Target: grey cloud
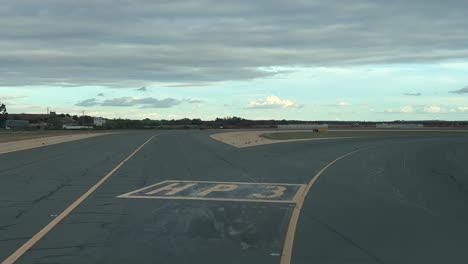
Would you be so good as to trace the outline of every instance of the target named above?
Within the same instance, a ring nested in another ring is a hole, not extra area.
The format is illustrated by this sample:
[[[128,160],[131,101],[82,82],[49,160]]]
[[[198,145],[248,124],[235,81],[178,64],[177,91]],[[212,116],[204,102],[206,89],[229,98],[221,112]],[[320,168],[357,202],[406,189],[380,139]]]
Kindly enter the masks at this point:
[[[168,98],[160,100],[152,97],[140,98],[141,99],[130,97],[121,97],[119,98],[108,99],[101,102],[98,101],[94,98],[89,99],[78,102],[75,106],[83,106],[83,107],[100,105],[100,106],[123,107],[129,107],[138,106],[142,108],[169,108],[181,104],[184,100],[179,100],[172,98]]]
[[[136,91],[143,92],[149,91],[148,90],[144,85],[143,87],[136,89]]]
[[[197,104],[205,102],[203,100],[195,99],[187,99],[187,102],[191,104]]]
[[[212,83],[205,83],[201,82],[203,83],[185,83],[177,84],[165,85],[165,87],[190,87],[205,86],[209,86],[214,84]]]
[[[451,91],[450,93],[463,94],[468,94],[468,86],[467,86],[463,88],[458,90]]]
[[[443,60],[468,58],[466,46],[468,39],[468,11],[465,0],[446,1],[441,5],[439,0],[389,1],[362,0],[356,1],[315,1],[293,0],[223,1],[211,0],[173,1],[124,0],[117,5],[111,0],[58,1],[54,0],[26,0],[22,1],[5,1],[0,8],[0,68],[9,70],[0,70],[0,86],[15,85],[104,85],[112,87],[137,87],[154,82],[189,83],[205,83],[232,80],[243,80],[278,74],[258,69],[273,66],[335,66],[388,63],[431,63]]]
[[[409,96],[419,96],[423,95],[419,92],[413,93],[407,92],[409,93],[404,93],[404,95]]]
[[[99,93],[97,96],[103,97],[104,95],[104,93]]]
[[[97,100],[96,98],[90,98],[92,99],[87,99],[79,102],[74,105],[84,107],[96,106],[100,104]]]
[[[154,98],[148,97],[149,98],[138,99],[140,100],[135,100],[137,103],[142,105],[142,108],[169,108],[173,106],[179,105],[182,101],[175,99],[171,98],[167,98],[162,100],[159,100]]]
[[[125,107],[134,106],[137,104],[133,101],[135,100],[131,97],[119,97],[121,98],[116,98],[104,100],[100,105],[103,106],[112,106]]]

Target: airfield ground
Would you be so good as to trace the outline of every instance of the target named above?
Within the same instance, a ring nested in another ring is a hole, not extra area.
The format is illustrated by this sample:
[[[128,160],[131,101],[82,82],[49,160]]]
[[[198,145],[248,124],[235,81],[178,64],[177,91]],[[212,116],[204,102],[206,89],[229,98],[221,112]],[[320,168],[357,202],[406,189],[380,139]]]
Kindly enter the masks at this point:
[[[330,140],[286,141],[280,144],[268,144],[239,148],[211,138],[224,131],[143,131],[123,134],[113,134],[8,153],[0,155],[0,260],[4,263],[217,263],[294,263],[467,263],[468,254],[468,137],[458,133],[439,134],[363,136]],[[298,138],[298,134],[290,134],[287,138]],[[276,131],[262,131],[259,135]],[[345,138],[351,134],[339,134]]]

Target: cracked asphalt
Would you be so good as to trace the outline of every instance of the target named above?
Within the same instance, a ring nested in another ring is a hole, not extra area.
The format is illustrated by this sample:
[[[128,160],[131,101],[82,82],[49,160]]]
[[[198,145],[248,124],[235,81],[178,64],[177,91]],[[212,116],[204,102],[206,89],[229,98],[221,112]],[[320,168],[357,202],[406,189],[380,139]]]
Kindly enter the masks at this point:
[[[291,263],[468,263],[468,137],[462,136],[364,138],[286,143],[238,149],[208,138],[211,131],[145,131],[137,133],[111,135],[0,155],[0,261],[4,260],[51,221],[149,138],[157,135],[64,219],[18,259],[18,263],[279,263],[294,203],[255,202],[210,200],[125,199],[117,196],[167,180],[291,184],[307,184],[314,175],[335,158],[357,149],[371,147],[340,160],[327,169],[314,184],[305,200],[297,227],[292,254]]]

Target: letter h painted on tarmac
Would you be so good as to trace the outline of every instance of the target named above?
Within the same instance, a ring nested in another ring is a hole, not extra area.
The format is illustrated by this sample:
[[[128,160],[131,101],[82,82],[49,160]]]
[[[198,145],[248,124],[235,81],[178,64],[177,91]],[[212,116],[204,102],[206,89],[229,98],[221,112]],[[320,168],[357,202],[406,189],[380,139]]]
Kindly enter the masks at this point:
[[[160,188],[146,193],[148,195],[152,195],[158,193],[162,191],[170,191],[162,195],[172,195],[176,194],[193,186],[197,184],[193,183],[192,183],[184,185],[180,187],[175,187],[177,186],[181,184],[182,183],[174,183],[170,184]]]

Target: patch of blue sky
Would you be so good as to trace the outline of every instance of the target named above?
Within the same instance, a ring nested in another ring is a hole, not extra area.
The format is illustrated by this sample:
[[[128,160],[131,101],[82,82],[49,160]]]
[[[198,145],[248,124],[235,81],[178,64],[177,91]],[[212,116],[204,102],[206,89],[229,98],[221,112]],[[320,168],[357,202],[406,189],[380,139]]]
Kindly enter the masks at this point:
[[[358,115],[360,120],[424,119],[430,119],[441,116],[446,119],[462,119],[468,112],[457,111],[468,106],[468,95],[449,93],[468,85],[468,62],[461,61],[432,64],[403,64],[369,65],[342,67],[272,67],[262,70],[279,72],[279,74],[250,80],[199,84],[158,83],[142,84],[148,88],[145,92],[137,91],[138,87],[116,88],[97,86],[69,87],[47,86],[0,87],[0,96],[9,96],[14,112],[28,111],[25,106],[33,106],[37,109],[56,108],[66,111],[78,112],[82,109],[118,116],[130,113],[133,118],[148,116],[169,117],[198,117],[209,119],[217,116],[240,116],[257,119],[267,118],[318,119],[355,119]],[[170,108],[147,108],[143,109],[139,106],[127,107],[109,107],[103,106],[81,107],[75,105],[80,101],[95,98],[99,101],[121,97],[129,97],[140,98],[151,97],[159,99],[174,98],[179,100],[188,99],[197,99],[203,101],[195,104],[182,103]],[[247,105],[252,102],[265,99],[270,96],[274,96],[297,103],[294,107],[273,106],[269,108],[247,109]],[[425,110],[433,105],[442,109],[438,112]],[[408,93],[421,95],[417,96],[404,95]],[[401,111],[404,106],[407,111]],[[101,92],[105,96],[98,96]]]

